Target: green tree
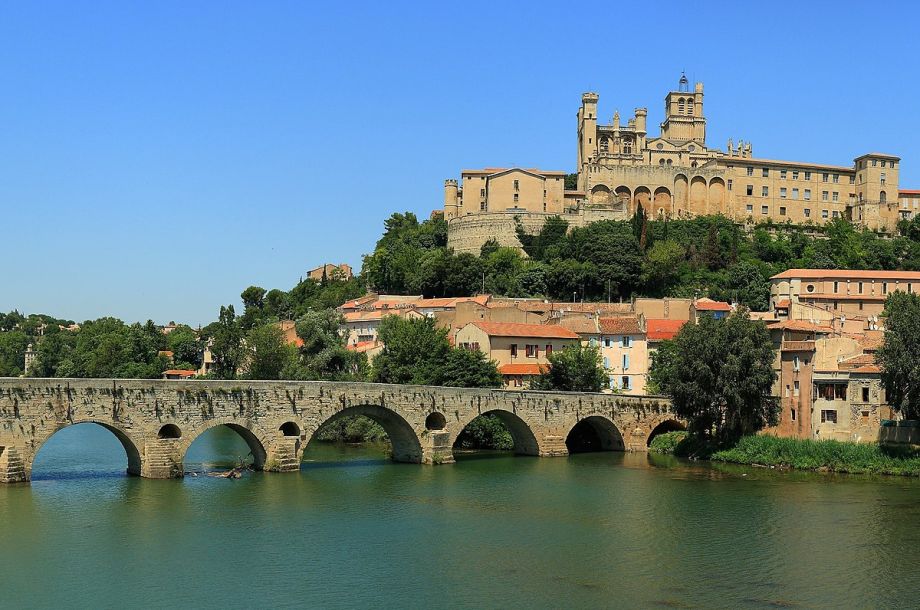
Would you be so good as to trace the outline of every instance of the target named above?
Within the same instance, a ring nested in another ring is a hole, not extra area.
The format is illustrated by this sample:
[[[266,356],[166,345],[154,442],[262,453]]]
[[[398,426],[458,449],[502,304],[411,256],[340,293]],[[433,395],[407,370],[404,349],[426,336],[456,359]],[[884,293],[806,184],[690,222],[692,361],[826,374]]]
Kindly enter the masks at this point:
[[[650,375],[661,390],[672,397],[674,413],[688,421],[691,433],[723,442],[749,434],[776,423],[779,410],[777,399],[770,395],[775,377],[773,366],[775,352],[768,332],[763,322],[750,320],[747,310],[740,309],[724,319],[717,320],[710,316],[701,316],[699,324],[685,324],[674,340],[674,352],[662,358],[654,358]]]
[[[282,378],[282,373],[296,357],[296,348],[285,343],[284,334],[279,326],[273,322],[252,328],[246,335],[246,345],[248,352],[248,364],[246,378],[253,379],[276,380]]]
[[[384,344],[384,348],[373,360],[373,379],[378,382],[385,383],[431,385],[440,385],[442,378],[442,364],[446,361],[450,348],[446,330],[437,327],[433,318],[406,319],[395,316],[385,316],[381,322],[377,336]]]
[[[219,318],[213,330],[211,350],[214,359],[213,374],[220,379],[235,379],[237,371],[243,363],[245,354],[243,346],[243,332],[232,305],[220,308]]]
[[[29,343],[29,337],[24,333],[20,331],[8,331],[6,332],[0,332],[0,377],[16,377],[23,374],[24,366],[24,355]]]
[[[607,383],[607,376],[601,365],[601,359],[600,352],[598,347],[573,344],[551,354],[548,358],[550,364],[548,369],[535,381],[535,389],[563,391],[588,392],[600,392]]]
[[[495,362],[487,359],[481,351],[456,348],[451,348],[448,353],[443,365],[440,375],[440,384],[445,386],[475,388],[501,387],[503,381]]]
[[[897,291],[890,294],[886,302],[886,330],[883,344],[876,354],[876,359],[882,371],[882,380],[885,386],[888,402],[907,419],[920,420],[920,298],[916,294]]]
[[[685,253],[683,247],[675,241],[664,240],[655,242],[647,251],[642,267],[642,282],[648,295],[661,297],[668,295],[671,287],[679,282],[685,262]]]
[[[176,366],[181,368],[187,366],[197,369],[200,365],[202,347],[198,339],[197,333],[191,328],[185,325],[180,325],[167,335],[167,341],[168,349],[173,352],[173,359]]]
[[[340,380],[363,379],[366,375],[366,358],[362,355],[347,349],[346,340],[340,330],[343,320],[340,314],[332,310],[320,310],[307,313],[296,322],[296,333],[303,343],[299,349],[300,361],[293,364],[283,373],[284,378],[317,380]]]

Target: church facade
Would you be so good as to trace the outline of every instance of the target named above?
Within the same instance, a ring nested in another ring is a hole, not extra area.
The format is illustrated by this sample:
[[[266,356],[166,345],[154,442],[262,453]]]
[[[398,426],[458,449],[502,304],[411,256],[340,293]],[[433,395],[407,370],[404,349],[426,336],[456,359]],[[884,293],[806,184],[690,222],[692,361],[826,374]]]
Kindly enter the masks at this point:
[[[498,168],[462,171],[461,182],[446,180],[444,214],[451,226],[461,230],[466,216],[515,214],[538,220],[540,216],[557,214],[584,218],[585,214],[614,218],[629,218],[640,204],[649,216],[664,218],[684,218],[720,213],[738,222],[756,223],[766,221],[821,225],[839,216],[875,231],[893,232],[898,219],[905,216],[898,210],[900,158],[891,154],[869,153],[858,156],[850,166],[776,160],[754,157],[752,143],[728,141],[724,150],[707,146],[703,83],[692,86],[682,74],[677,90],[666,93],[664,118],[657,135],[648,134],[647,108],[638,108],[624,123],[617,112],[610,123],[600,123],[598,112],[599,95],[584,92],[577,115],[577,184],[575,189],[564,189],[565,173],[517,168]]]

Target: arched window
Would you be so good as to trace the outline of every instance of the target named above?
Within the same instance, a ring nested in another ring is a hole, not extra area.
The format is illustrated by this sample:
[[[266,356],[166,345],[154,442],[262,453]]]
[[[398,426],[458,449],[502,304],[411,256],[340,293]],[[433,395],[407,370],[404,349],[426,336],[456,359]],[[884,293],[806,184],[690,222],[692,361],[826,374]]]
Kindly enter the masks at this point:
[[[678,113],[683,115],[685,107],[685,102],[684,98],[679,98],[678,103]]]
[[[692,99],[688,99],[687,102],[687,114],[692,116],[694,113],[694,103]]]
[[[602,137],[600,141],[600,149],[603,153],[608,151],[608,141],[607,137]]]
[[[880,202],[882,203],[886,203],[887,198],[886,193],[885,191],[880,191]]]
[[[664,164],[665,166],[665,158],[664,160],[663,158],[659,160],[659,164],[663,166]]]
[[[696,168],[698,165],[699,164],[695,161],[694,160],[691,164],[692,169],[693,168]]]
[[[623,150],[624,154],[631,154],[632,152],[632,140],[628,139],[624,139],[623,144]]]

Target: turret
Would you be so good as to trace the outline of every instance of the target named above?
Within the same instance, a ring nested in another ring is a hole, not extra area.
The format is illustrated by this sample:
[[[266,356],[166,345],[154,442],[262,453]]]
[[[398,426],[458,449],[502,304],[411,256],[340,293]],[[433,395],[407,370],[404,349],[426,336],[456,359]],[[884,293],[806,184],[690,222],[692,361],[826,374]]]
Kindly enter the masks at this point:
[[[597,112],[598,94],[591,92],[587,92],[582,95],[582,104],[578,112],[578,164],[577,169],[579,177],[578,183],[579,189],[584,189],[587,172],[586,166],[594,155],[597,148]]]
[[[459,217],[459,192],[458,181],[454,179],[446,179],[444,185],[444,215],[446,220]]]

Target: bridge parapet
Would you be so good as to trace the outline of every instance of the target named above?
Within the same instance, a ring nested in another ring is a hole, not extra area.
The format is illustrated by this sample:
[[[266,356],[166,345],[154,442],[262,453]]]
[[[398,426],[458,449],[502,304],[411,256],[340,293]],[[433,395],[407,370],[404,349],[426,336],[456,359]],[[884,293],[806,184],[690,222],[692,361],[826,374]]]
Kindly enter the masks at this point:
[[[379,423],[389,435],[395,461],[432,464],[453,462],[452,446],[463,429],[480,414],[493,413],[509,427],[517,453],[547,457],[569,454],[566,444],[576,425],[586,426],[605,439],[604,449],[645,451],[649,436],[661,422],[674,421],[669,402],[664,397],[576,393],[540,392],[336,382],[69,379],[5,379],[0,379],[0,482],[29,481],[34,457],[54,432],[79,423],[97,423],[112,432],[126,449],[129,473],[151,478],[182,477],[184,453],[199,435],[216,426],[227,426],[239,433],[251,450],[255,468],[281,472],[298,470],[304,449],[322,425],[346,416],[364,415]]]

